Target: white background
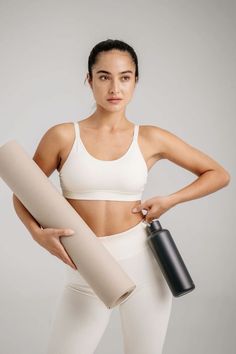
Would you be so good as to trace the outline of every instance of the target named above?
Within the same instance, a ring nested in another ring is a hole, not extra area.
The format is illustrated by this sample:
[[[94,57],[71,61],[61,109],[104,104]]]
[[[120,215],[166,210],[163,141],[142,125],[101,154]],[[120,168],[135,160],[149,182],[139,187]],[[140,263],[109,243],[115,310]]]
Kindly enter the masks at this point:
[[[94,100],[88,83],[84,84],[89,53],[96,43],[109,38],[122,40],[134,47],[139,61],[140,80],[134,96],[127,109],[127,118],[134,123],[156,125],[169,130],[216,160],[231,173],[231,182],[227,187],[203,198],[180,204],[161,216],[162,225],[169,229],[197,287],[193,292],[174,300],[163,354],[231,354],[235,353],[235,245],[235,225],[232,220],[235,215],[235,72],[236,52],[235,48],[236,18],[235,1],[186,0],[146,1],[54,1],[15,1],[0,1],[0,145],[12,139],[17,140],[32,156],[42,136],[48,128],[56,124],[84,119],[94,110]],[[59,295],[63,288],[64,263],[36,243],[15,213],[12,202],[12,193],[6,184],[0,179],[0,200],[1,246],[0,269],[1,288],[0,297],[0,352],[6,354],[45,354],[50,324]],[[197,177],[167,160],[161,160],[150,171],[143,199],[173,193],[193,181]],[[121,328],[117,309],[115,309],[108,327],[100,342],[95,354],[123,354]],[[59,186],[58,174],[54,172],[50,179]]]

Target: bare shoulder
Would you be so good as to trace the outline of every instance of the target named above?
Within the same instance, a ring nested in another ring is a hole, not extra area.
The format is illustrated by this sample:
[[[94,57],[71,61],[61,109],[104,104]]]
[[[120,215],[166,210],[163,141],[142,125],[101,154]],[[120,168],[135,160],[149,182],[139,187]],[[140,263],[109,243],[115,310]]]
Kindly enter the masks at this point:
[[[144,133],[143,133],[149,140],[153,150],[154,156],[158,155],[161,158],[166,159],[187,170],[199,176],[203,173],[209,170],[220,170],[224,175],[228,175],[227,171],[215,160],[204,152],[200,150],[196,147],[192,145],[181,137],[166,129],[152,125],[148,125],[150,126],[145,126]]]
[[[160,127],[153,125],[140,125],[140,132],[144,137],[149,138],[153,135],[158,133],[159,131],[160,133],[162,129]]]
[[[141,130],[144,135],[146,135],[146,137],[150,138],[158,136],[160,137],[167,132],[168,133],[172,134],[171,132],[165,129],[160,127],[161,126],[153,125],[140,125]]]
[[[66,123],[68,122],[64,123],[57,124],[51,127],[45,132],[40,141],[38,147],[36,151],[40,151],[47,150],[48,152],[52,152],[56,150],[60,151],[62,149],[66,146],[71,139],[74,132],[74,130],[73,123]]]
[[[175,148],[180,147],[180,146],[182,142],[182,147],[186,147],[184,148],[190,147],[190,144],[189,144],[180,137],[168,130],[159,126],[153,125],[143,125],[141,131],[142,129],[142,135],[143,135],[145,139],[147,139],[154,148],[156,154],[160,155],[161,158],[164,158],[171,159],[170,150],[170,148]]]
[[[68,145],[73,140],[74,132],[73,123],[67,123],[63,123],[57,124],[49,128],[44,134],[40,140],[33,157],[33,159],[43,171],[47,176],[50,176],[52,172],[56,169],[60,162],[61,153]]]
[[[140,134],[145,145],[146,145],[146,149],[149,151],[149,155],[155,160],[158,160],[163,158],[162,154],[161,156],[162,146],[161,148],[163,138],[162,137],[162,133],[163,129],[157,126],[153,125],[140,125]]]
[[[51,138],[60,139],[66,139],[71,137],[71,133],[74,131],[73,122],[66,122],[64,123],[60,123],[53,126],[48,129],[45,135],[50,135]]]

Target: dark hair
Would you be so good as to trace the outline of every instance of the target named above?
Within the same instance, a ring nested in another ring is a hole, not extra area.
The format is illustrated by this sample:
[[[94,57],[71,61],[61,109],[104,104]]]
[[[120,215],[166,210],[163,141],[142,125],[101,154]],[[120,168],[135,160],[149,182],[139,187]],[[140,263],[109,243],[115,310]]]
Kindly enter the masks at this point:
[[[91,51],[88,60],[88,68],[89,78],[92,79],[92,68],[95,63],[96,63],[98,54],[101,52],[110,50],[115,49],[122,51],[127,51],[130,55],[134,63],[136,68],[135,71],[135,78],[137,82],[139,78],[138,61],[137,56],[133,48],[128,44],[123,41],[119,40],[117,40],[107,39],[96,44]]]

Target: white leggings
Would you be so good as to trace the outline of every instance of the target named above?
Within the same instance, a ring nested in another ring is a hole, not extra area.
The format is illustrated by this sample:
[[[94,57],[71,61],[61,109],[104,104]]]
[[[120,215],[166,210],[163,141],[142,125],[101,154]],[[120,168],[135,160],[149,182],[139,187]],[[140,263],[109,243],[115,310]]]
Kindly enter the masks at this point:
[[[118,306],[120,315],[123,338],[124,354],[161,354],[162,352],[172,305],[172,294],[147,241],[146,223],[143,220],[133,227],[123,232],[109,236],[97,237],[103,244],[136,284],[135,290]],[[47,354],[93,354],[107,327],[111,313],[114,309],[108,309],[105,305],[97,296],[78,270],[74,270],[66,264],[66,282],[64,290],[59,299],[51,327]]]

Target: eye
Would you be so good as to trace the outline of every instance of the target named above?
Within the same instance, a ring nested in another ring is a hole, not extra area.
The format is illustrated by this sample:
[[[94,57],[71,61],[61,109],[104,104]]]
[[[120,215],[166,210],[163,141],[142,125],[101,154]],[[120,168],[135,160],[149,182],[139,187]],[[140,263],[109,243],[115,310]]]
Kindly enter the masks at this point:
[[[100,79],[104,77],[107,78],[107,76],[105,75],[103,75],[99,77]]]
[[[122,79],[126,79],[122,81],[128,81],[130,78],[130,76],[123,76]],[[103,79],[103,78],[107,79],[109,77],[106,75],[102,75],[98,78],[101,79]],[[103,81],[105,80],[101,80]]]
[[[125,76],[122,78],[126,78],[128,79],[123,81],[127,81],[131,78],[129,76]]]

